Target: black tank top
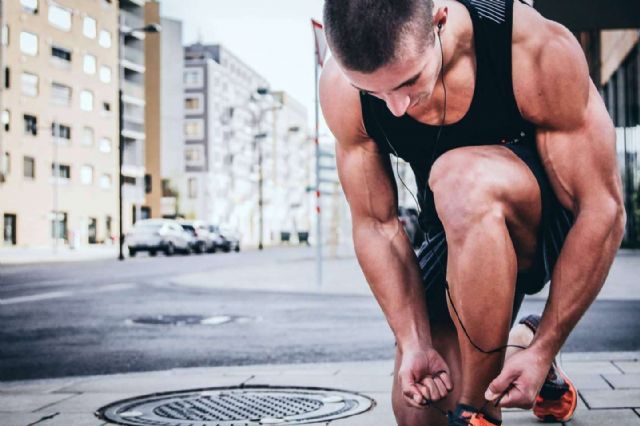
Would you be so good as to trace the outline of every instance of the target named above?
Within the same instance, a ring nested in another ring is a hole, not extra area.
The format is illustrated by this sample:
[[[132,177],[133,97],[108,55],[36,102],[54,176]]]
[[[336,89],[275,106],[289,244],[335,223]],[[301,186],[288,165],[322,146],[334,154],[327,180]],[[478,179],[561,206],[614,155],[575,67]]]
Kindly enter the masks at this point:
[[[396,154],[409,164],[415,175],[421,209],[420,222],[424,230],[440,224],[436,214],[432,194],[428,187],[427,182],[433,159],[456,147],[495,144],[530,144],[535,147],[535,126],[522,118],[517,106],[512,85],[512,57],[511,53],[512,35],[513,0],[457,0],[468,9],[472,21],[476,56],[476,83],[472,101],[466,115],[456,123],[443,126],[434,156],[434,144],[440,126],[433,126],[422,123],[407,115],[396,117],[389,111],[384,101],[363,92],[360,93],[362,112],[365,129],[383,153]]]

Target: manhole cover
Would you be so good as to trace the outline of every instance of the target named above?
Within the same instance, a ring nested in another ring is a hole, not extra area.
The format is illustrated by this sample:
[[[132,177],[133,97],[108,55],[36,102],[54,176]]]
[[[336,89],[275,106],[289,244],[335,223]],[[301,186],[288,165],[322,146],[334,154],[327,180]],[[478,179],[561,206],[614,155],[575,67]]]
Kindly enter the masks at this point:
[[[312,388],[295,388],[256,386],[257,387],[213,388],[163,393],[144,396],[115,402],[98,410],[95,415],[103,419],[120,425],[143,426],[250,426],[280,424],[291,425],[325,422],[362,413],[373,407],[374,400],[359,394],[339,390]]]
[[[204,316],[200,315],[155,315],[153,316],[143,316],[129,319],[125,322],[128,324],[151,325],[175,325],[179,326],[186,325],[219,325],[231,322],[244,323],[255,320],[253,318],[247,317],[227,315]]]

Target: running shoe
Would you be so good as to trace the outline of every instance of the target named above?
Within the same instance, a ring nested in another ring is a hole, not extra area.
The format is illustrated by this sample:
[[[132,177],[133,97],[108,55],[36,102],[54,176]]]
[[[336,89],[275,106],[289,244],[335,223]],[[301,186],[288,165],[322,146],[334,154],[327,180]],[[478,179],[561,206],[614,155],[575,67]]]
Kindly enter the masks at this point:
[[[448,426],[501,426],[501,421],[490,418],[473,407],[463,404],[458,404],[455,411],[449,414],[449,419]]]
[[[577,390],[570,380],[560,367],[558,363],[554,360],[547,376],[534,404],[533,411],[534,415],[540,420],[544,422],[567,422],[572,418],[577,406],[578,395]],[[541,316],[537,315],[530,315],[520,320],[520,323],[525,325],[532,330],[535,334],[539,325]]]

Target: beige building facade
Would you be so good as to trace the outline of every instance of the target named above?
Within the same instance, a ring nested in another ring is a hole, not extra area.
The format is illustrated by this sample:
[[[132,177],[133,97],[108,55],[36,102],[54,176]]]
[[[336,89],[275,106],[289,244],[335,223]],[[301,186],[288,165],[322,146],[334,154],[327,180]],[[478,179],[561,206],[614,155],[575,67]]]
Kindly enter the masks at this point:
[[[0,185],[0,218],[3,224],[3,241],[5,245],[44,246],[62,242],[77,245],[110,241],[117,235],[118,163],[118,3],[109,0],[16,0],[3,3],[1,64],[4,70],[0,99],[3,126],[0,130],[0,153],[4,178]]]

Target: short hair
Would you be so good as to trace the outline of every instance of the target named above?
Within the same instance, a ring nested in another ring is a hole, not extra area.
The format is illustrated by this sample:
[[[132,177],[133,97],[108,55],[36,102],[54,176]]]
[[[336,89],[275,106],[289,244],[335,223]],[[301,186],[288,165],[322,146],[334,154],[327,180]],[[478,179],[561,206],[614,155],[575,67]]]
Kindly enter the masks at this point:
[[[410,34],[414,36],[416,42],[430,45],[434,43],[433,24],[433,0],[326,0],[324,6],[324,20],[326,36],[333,53],[342,65],[351,70],[367,73],[373,72],[397,59],[401,49],[400,43],[406,40],[405,36]]]

